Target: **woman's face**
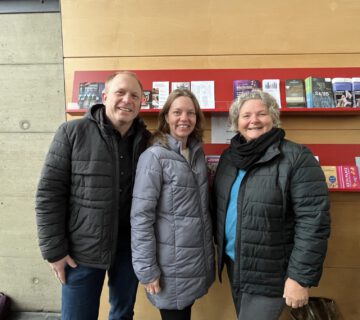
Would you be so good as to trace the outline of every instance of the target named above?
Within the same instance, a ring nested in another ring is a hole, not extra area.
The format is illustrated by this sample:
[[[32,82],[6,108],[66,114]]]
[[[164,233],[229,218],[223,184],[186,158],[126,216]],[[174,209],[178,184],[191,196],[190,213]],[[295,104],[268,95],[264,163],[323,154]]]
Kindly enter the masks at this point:
[[[181,96],[174,100],[165,119],[169,126],[170,130],[170,134],[176,139],[182,142],[184,149],[186,146],[188,137],[193,131],[195,127],[196,123],[196,116],[195,107],[191,99],[185,96]]]
[[[261,100],[257,99],[253,99],[245,102],[242,106],[240,110],[238,122],[238,129],[242,136],[248,141],[256,139],[273,128],[273,121],[270,115],[267,107]]]

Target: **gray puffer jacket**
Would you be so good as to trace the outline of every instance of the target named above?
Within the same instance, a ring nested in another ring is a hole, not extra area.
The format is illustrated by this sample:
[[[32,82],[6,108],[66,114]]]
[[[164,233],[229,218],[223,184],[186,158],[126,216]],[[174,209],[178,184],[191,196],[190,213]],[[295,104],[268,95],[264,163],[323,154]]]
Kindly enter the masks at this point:
[[[137,169],[134,189],[131,215],[133,264],[135,272],[141,283],[148,283],[160,277],[161,292],[156,295],[147,294],[151,302],[159,309],[183,309],[205,294],[214,280],[214,254],[212,238],[212,228],[208,205],[208,188],[207,171],[203,152],[200,143],[196,141],[190,141],[190,165],[180,153],[180,143],[168,134],[168,145],[158,142],[143,153],[140,158]]]

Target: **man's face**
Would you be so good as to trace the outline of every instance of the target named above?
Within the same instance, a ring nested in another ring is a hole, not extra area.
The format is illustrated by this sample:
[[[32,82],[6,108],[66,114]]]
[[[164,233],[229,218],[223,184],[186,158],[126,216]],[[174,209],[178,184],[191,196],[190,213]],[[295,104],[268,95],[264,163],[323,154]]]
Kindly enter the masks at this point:
[[[109,119],[115,128],[121,131],[120,128],[126,128],[125,132],[131,125],[133,121],[138,115],[140,108],[142,93],[141,87],[136,79],[130,75],[124,74],[118,74],[108,85],[107,91],[103,93],[103,102],[106,108],[106,114]]]

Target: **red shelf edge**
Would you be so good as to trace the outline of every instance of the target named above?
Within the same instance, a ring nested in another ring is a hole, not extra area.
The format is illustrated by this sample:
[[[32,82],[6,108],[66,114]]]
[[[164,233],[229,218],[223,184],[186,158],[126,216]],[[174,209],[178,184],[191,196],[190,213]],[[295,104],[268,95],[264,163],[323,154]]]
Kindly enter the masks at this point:
[[[283,114],[320,114],[324,115],[329,114],[327,115],[334,114],[345,114],[350,115],[360,113],[360,108],[288,108],[284,107],[279,110]],[[201,109],[205,113],[226,113],[230,110],[228,108],[220,107],[221,108],[209,109]],[[66,113],[71,114],[84,114],[88,109],[66,109]],[[140,112],[143,113],[158,113],[160,109],[141,109]]]
[[[359,194],[360,190],[360,189],[354,189],[350,188],[346,189],[342,188],[330,188],[329,191],[332,192],[347,192],[354,193],[358,192]]]

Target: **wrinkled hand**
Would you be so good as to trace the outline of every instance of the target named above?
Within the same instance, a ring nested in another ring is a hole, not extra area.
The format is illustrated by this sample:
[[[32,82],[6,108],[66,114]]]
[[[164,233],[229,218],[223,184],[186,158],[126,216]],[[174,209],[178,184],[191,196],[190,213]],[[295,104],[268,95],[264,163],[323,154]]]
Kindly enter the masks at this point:
[[[73,268],[76,268],[77,266],[76,262],[68,255],[63,258],[53,263],[49,263],[51,267],[54,272],[56,277],[61,283],[61,284],[65,284],[66,282],[65,270],[65,266],[68,265]]]
[[[292,279],[288,278],[285,283],[283,298],[285,298],[285,301],[288,306],[294,308],[298,308],[308,304],[309,294],[309,288],[307,287],[302,287],[299,283]]]
[[[145,284],[144,285],[146,291],[150,294],[158,294],[161,290],[159,282],[159,279],[157,279],[152,282]]]

